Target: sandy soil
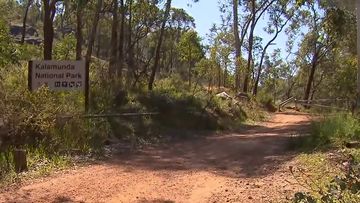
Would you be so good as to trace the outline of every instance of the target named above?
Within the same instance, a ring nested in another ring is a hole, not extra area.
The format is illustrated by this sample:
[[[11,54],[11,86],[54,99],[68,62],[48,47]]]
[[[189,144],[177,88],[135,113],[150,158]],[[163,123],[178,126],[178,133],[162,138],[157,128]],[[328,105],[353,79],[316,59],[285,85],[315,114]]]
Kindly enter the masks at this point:
[[[293,135],[306,133],[309,117],[303,114],[289,113],[280,113],[274,115],[270,121],[257,126],[247,127],[239,133],[226,133],[208,136],[199,136],[195,139],[188,139],[145,148],[133,153],[120,153],[107,161],[37,180],[17,187],[8,188],[5,192],[0,193],[0,202],[117,202],[161,203],[184,202],[194,203],[209,202],[279,202],[291,197],[298,187],[290,173],[288,167],[294,164],[295,153],[289,150],[287,143]]]

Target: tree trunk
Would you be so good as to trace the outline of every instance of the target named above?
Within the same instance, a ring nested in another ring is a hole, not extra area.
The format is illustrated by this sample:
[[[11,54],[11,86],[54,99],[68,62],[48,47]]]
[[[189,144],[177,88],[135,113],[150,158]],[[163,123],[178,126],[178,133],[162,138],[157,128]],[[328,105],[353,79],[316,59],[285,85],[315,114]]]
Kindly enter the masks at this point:
[[[313,82],[315,74],[316,68],[317,59],[317,55],[316,53],[313,57],[310,73],[308,79],[306,88],[304,96],[304,100],[308,101],[309,102],[310,95],[311,89]]]
[[[286,95],[286,99],[289,99],[291,96],[292,91],[295,84],[295,82],[291,82],[288,89],[287,88]]]
[[[124,47],[125,41],[124,43],[125,35],[125,22],[126,14],[124,0],[120,0],[121,21],[120,28],[118,53],[118,62],[117,75],[120,80],[122,78],[122,74],[124,59]]]
[[[253,95],[255,96],[257,95],[259,82],[262,70],[263,61],[268,47],[270,46],[277,37],[278,35],[281,31],[282,30],[277,30],[275,36],[267,43],[262,52],[260,61],[259,66],[257,73],[255,82],[253,90]]]
[[[101,38],[101,29],[98,28],[98,30],[96,34],[97,36],[96,35],[97,41],[97,46],[96,55],[99,59],[101,56],[100,57],[101,53],[101,41],[102,43]]]
[[[294,15],[292,15],[287,18],[287,19],[280,27],[276,27],[276,29],[274,37],[267,43],[262,52],[261,58],[258,71],[256,78],[255,85],[254,83],[253,95],[255,96],[257,95],[259,82],[262,70],[263,61],[266,53],[267,48],[275,41],[278,36],[282,31],[292,17]]]
[[[255,30],[256,22],[256,9],[255,0],[252,0],[252,17],[250,30],[249,39],[249,45],[248,56],[247,67],[245,72],[245,76],[243,88],[243,92],[248,92],[249,78],[251,68],[253,59],[253,53],[252,55],[253,49],[254,31]]]
[[[189,54],[189,59],[188,63],[189,63],[188,71],[188,75],[189,89],[191,89],[191,76],[192,62],[191,63],[192,57],[192,52],[191,45],[189,42],[188,46],[189,44],[188,48]]]
[[[44,48],[43,52],[44,60],[50,60],[52,59],[52,55],[53,43],[54,35],[53,20],[55,16],[56,8],[55,9],[56,0],[43,0],[44,10],[44,23],[43,27],[44,39]]]
[[[241,44],[239,35],[238,18],[238,0],[233,0],[233,28],[235,40],[234,46],[235,45],[235,85],[235,89],[237,92],[240,88],[240,73],[241,49]]]
[[[76,30],[76,60],[81,60],[82,56],[82,43],[83,39],[82,30],[82,14],[83,14],[81,6],[79,2],[77,6],[76,17],[76,21],[77,25]]]
[[[227,85],[228,71],[227,65],[228,66],[226,62],[224,65],[224,74],[223,78],[224,77],[223,81],[223,85],[226,89]]]
[[[162,24],[156,50],[155,58],[154,63],[150,77],[148,85],[148,89],[151,90],[153,89],[153,85],[155,80],[155,77],[159,62],[160,58],[160,54],[161,48],[162,43],[166,25],[167,20],[170,12],[171,4],[171,0],[167,0],[165,12],[163,17]]]
[[[86,55],[86,59],[87,63],[90,63],[92,54],[93,46],[94,45],[97,28],[100,16],[100,14],[102,6],[102,0],[97,0],[96,9],[93,20],[92,24],[92,28],[90,33],[89,36],[88,45]]]
[[[188,77],[189,89],[190,89],[192,84],[191,83],[191,71],[192,67],[191,69],[192,64],[193,63],[189,62],[188,73]]]
[[[218,86],[219,90],[221,86],[221,67],[219,63],[218,65]]]
[[[127,79],[127,86],[130,87],[132,82],[133,76],[135,71],[134,56],[134,46],[136,45],[132,45],[132,18],[133,20],[132,10],[133,0],[129,0],[128,7],[128,12],[129,16],[128,23],[128,45],[127,44],[128,49],[127,54],[128,54],[127,61],[128,66]]]
[[[28,0],[25,11],[23,19],[23,23],[22,32],[21,42],[19,43],[24,44],[26,32],[26,25],[28,13],[30,7],[32,3],[32,0]]]
[[[112,17],[113,17],[112,22],[111,41],[111,51],[109,63],[109,74],[110,78],[113,78],[116,74],[117,65],[118,47],[118,33],[117,35],[118,29],[118,0],[113,0],[113,4]]]

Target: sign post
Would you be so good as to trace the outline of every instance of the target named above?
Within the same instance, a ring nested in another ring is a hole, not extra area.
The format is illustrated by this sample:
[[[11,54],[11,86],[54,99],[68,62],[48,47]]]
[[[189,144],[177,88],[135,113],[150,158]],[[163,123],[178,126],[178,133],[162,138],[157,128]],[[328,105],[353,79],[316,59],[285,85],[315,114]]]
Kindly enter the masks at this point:
[[[57,91],[84,91],[85,99],[85,108],[86,112],[88,111],[89,89],[89,66],[88,62],[82,61],[50,61],[52,60],[36,61],[29,61],[28,80],[29,91],[33,91],[43,86],[47,86],[50,90]]]

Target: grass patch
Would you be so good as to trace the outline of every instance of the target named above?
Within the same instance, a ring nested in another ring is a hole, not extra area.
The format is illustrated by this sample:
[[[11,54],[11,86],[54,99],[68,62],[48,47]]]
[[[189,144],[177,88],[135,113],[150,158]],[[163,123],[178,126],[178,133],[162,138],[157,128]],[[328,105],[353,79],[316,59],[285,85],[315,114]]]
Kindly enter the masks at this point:
[[[333,176],[340,173],[340,170],[336,167],[336,163],[331,162],[329,158],[327,153],[318,152],[311,154],[302,154],[297,157],[297,162],[300,167],[297,169],[300,169],[296,172],[294,174],[297,180],[310,191],[318,191],[325,187],[325,186],[331,182]]]
[[[44,152],[40,149],[36,149],[32,151],[29,151],[27,156],[28,160],[28,171],[23,173],[18,173],[20,174],[15,173],[13,166],[5,173],[2,175],[0,183],[0,189],[14,183],[17,183],[26,180],[47,176],[56,171],[63,170],[71,167],[74,163],[70,156],[62,155],[58,155],[46,156]]]
[[[336,148],[343,147],[346,143],[356,141],[360,141],[360,121],[356,118],[351,115],[347,114],[339,114],[332,116],[325,116],[316,121],[313,122],[312,125],[311,135],[297,138],[295,142],[291,143],[294,145],[293,147],[306,151],[327,150]]]

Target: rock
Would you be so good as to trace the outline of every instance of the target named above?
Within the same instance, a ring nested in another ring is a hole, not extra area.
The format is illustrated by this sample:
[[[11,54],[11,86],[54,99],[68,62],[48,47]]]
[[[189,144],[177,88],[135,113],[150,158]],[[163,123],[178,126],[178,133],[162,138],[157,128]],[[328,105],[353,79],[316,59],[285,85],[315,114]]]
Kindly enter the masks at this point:
[[[38,32],[34,27],[27,25],[26,28],[25,37],[24,41],[26,42],[24,43],[35,45],[40,45],[42,42],[43,41]],[[18,24],[11,24],[10,27],[10,33],[13,37],[15,40],[15,41],[19,43],[21,41],[22,35],[23,26]]]
[[[231,100],[232,98],[230,95],[225,92],[221,92],[221,93],[216,94],[216,96],[221,98],[224,99]]]

